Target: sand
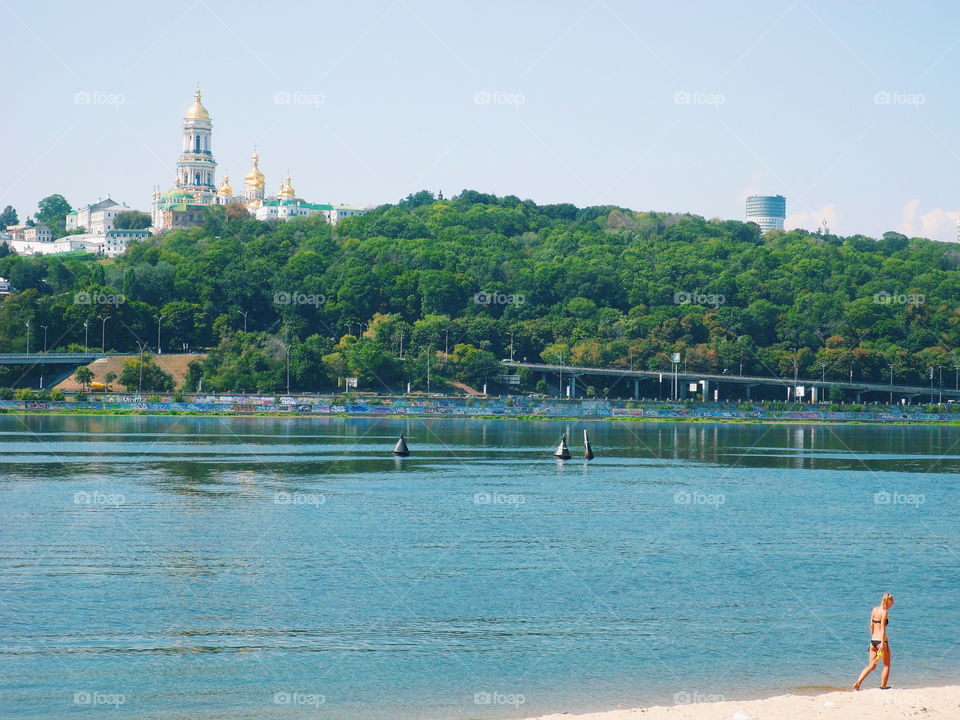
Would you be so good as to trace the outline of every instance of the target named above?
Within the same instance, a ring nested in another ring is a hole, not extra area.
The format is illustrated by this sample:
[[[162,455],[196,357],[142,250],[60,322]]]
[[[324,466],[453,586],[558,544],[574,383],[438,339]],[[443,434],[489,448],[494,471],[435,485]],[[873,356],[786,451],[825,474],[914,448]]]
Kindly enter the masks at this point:
[[[877,688],[865,689],[858,692],[841,691],[815,695],[785,695],[759,700],[679,704],[671,707],[654,707],[612,711],[580,715],[560,714],[538,716],[539,720],[805,720],[809,718],[829,718],[833,720],[890,720],[908,718],[919,718],[960,720],[960,685],[930,688],[881,690]]]
[[[171,353],[153,356],[158,366],[173,377],[177,388],[181,387],[187,372],[189,363],[195,360],[201,360],[206,357],[205,353],[186,354]],[[94,381],[104,383],[104,377],[109,371],[119,376],[122,370],[124,362],[130,359],[136,359],[137,355],[114,355],[98,359],[86,366],[94,373]],[[71,376],[59,383],[56,387],[66,392],[74,392],[82,389],[81,385]],[[119,393],[125,393],[126,389],[115,380],[112,385],[114,392]]]

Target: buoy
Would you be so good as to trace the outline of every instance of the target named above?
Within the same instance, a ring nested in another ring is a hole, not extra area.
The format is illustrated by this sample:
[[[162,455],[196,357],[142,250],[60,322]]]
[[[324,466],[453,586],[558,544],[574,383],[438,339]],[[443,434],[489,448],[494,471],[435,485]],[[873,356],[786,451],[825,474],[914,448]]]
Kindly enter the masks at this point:
[[[584,430],[584,456],[586,460],[590,460],[594,458],[594,456],[588,436],[587,430]]]
[[[571,458],[571,454],[567,446],[566,440],[566,436],[565,434],[561,436],[560,443],[555,451],[554,456],[559,459],[566,460]]]
[[[399,456],[409,456],[410,452],[404,438],[403,434],[401,434],[393,450],[393,454]]]

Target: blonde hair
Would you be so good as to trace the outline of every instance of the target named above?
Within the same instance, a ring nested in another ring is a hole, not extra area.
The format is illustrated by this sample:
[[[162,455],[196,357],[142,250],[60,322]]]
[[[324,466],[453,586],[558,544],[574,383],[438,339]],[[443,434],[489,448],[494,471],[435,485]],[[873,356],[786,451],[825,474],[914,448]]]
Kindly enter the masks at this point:
[[[885,608],[888,600],[892,601],[894,598],[889,592],[885,592],[881,598],[880,607]]]

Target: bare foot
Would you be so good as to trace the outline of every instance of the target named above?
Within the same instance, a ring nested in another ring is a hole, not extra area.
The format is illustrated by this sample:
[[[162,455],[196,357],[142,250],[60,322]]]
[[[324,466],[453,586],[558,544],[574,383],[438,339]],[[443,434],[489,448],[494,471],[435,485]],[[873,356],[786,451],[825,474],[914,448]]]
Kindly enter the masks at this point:
[[[852,690],[857,691],[861,690],[859,684],[856,684],[852,686]]]

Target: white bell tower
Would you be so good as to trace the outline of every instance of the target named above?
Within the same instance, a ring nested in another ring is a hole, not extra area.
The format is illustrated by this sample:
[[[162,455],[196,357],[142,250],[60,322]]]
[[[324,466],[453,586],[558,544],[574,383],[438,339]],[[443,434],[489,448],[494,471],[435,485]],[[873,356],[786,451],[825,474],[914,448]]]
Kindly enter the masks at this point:
[[[194,201],[203,204],[213,203],[216,194],[215,181],[215,172],[216,164],[212,152],[212,123],[208,112],[201,102],[201,91],[196,89],[194,102],[188,109],[185,115],[183,125],[183,141],[182,152],[177,168],[178,189],[194,196]]]

